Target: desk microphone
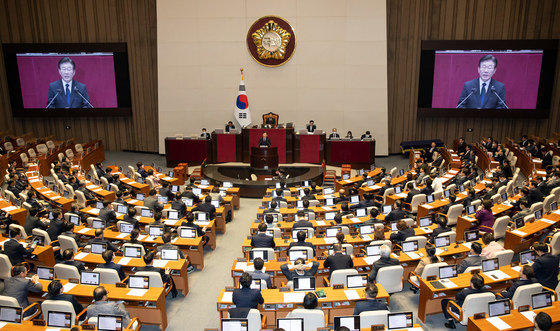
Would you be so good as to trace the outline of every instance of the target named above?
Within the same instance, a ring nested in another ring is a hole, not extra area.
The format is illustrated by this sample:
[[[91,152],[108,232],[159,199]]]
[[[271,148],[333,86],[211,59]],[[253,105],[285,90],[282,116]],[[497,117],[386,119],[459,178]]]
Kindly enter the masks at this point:
[[[510,109],[509,108],[504,101],[498,94],[496,91],[495,87],[493,86],[491,86],[491,91],[496,95],[500,102],[504,105],[506,109]]]
[[[53,103],[56,98],[62,91],[61,89],[58,89],[56,93],[52,99],[51,100],[46,107],[46,108],[50,108],[48,107]]]
[[[78,93],[81,98],[91,107],[89,108],[94,108],[90,102],[86,99],[77,87],[74,87],[74,91]]]
[[[472,88],[470,93],[461,101],[462,102],[458,104],[456,108],[459,108],[472,94],[476,92],[476,88]]]

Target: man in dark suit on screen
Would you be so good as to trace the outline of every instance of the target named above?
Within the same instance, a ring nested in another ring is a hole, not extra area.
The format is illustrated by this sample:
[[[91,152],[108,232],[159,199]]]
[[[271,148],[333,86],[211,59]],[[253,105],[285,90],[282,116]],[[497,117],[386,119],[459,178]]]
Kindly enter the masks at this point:
[[[50,83],[49,86],[47,104],[46,108],[94,108],[89,101],[87,89],[85,84],[73,80],[75,73],[75,64],[73,60],[68,57],[63,57],[58,63],[58,68],[61,79]]]
[[[505,85],[502,83],[493,79],[492,78],[496,71],[498,64],[497,59],[492,55],[485,55],[479,60],[478,71],[480,78],[465,82],[458,103],[457,108],[490,109],[507,109],[505,90]]]
[[[262,139],[261,137],[259,141],[259,146],[264,146],[269,147],[271,146],[271,142],[269,138],[268,139],[267,134],[265,131],[262,135]]]

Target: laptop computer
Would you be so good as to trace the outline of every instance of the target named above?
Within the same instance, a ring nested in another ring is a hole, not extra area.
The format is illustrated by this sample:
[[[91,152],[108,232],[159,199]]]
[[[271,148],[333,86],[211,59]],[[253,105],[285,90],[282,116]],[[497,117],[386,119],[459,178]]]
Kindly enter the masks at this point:
[[[365,208],[357,208],[359,209],[355,209],[355,213],[356,217],[365,217],[367,214],[367,209]]]
[[[389,313],[387,317],[387,325],[388,329],[398,329],[409,328],[413,327],[413,313],[411,312],[405,312],[401,313]]]
[[[130,275],[129,278],[128,286],[129,288],[138,289],[149,289],[149,277],[147,276]]]
[[[172,185],[171,188],[171,192],[173,193],[177,193],[179,189],[179,186],[175,185]]]
[[[538,309],[544,308],[552,306],[552,296],[551,292],[541,292],[543,293],[532,294],[531,297],[531,305],[533,310]]]
[[[347,287],[348,289],[355,288],[360,288],[365,287],[368,281],[367,277],[369,276],[366,274],[358,274],[356,275],[347,275],[346,277],[347,283],[346,281]]]
[[[435,198],[433,194],[429,194],[431,195],[427,195],[426,198],[426,203],[430,203],[434,202]]]
[[[93,221],[92,219],[92,228],[95,229],[104,229],[106,226],[106,222],[102,220],[98,220],[94,219]]]
[[[360,225],[359,230],[361,235],[370,234],[374,232],[374,227],[370,225]]]
[[[193,188],[192,191],[193,194],[197,195],[201,195],[202,193],[202,189],[200,188]]]
[[[402,242],[401,247],[402,245],[402,251],[405,252],[414,252],[418,250],[418,241],[416,240],[411,240],[413,241],[408,241]]]
[[[289,261],[295,261],[300,258],[302,258],[305,260],[309,259],[308,258],[308,254],[307,250],[304,250],[292,249],[288,251],[288,257]]]
[[[386,215],[390,213],[392,210],[392,206],[390,205],[383,205],[382,208],[382,214]]]
[[[325,201],[325,206],[333,206],[335,205],[334,200],[334,198],[326,198]]]
[[[334,188],[330,187],[325,187],[327,188],[323,188],[323,195],[327,195],[335,193],[334,192]]]
[[[380,254],[380,247],[383,245],[368,245],[370,246],[366,246],[366,255],[369,256],[379,256]]]
[[[53,280],[54,278],[54,268],[46,267],[37,267],[37,277],[38,275],[39,279],[46,280]]]
[[[176,249],[162,249],[161,252],[161,259],[164,260],[178,260],[179,258],[178,250]]]
[[[451,190],[446,189],[448,190],[444,190],[443,194],[444,198],[449,198],[451,192],[449,191]]]
[[[427,227],[431,226],[433,222],[431,217],[422,217],[424,218],[420,218],[419,222],[419,226],[422,227]]]
[[[354,196],[350,196],[350,203],[356,204],[359,203],[360,199],[359,195],[352,195]]]
[[[141,217],[145,217],[149,218],[153,217],[153,213],[152,210],[148,209],[141,209]]]
[[[470,206],[465,207],[465,213],[466,215],[470,215],[475,213],[476,206],[472,205],[468,205]]]
[[[347,180],[350,179],[350,174],[346,174],[348,173],[344,174],[343,173],[342,178],[343,180]]]
[[[23,312],[22,314],[23,308],[19,307],[15,307],[1,306],[0,304],[0,322],[5,322],[10,323],[21,324],[22,320]]]
[[[167,213],[167,219],[172,220],[178,220],[179,218],[179,214],[177,210],[169,210]]]
[[[438,277],[440,280],[443,279],[453,278],[457,276],[457,265],[447,265],[449,266],[445,266],[439,267],[438,273]]]
[[[330,221],[330,220],[334,220],[334,218],[336,215],[336,213],[334,212],[326,212],[325,215],[325,220]]]
[[[117,213],[124,214],[128,213],[127,212],[127,207],[124,205],[117,205]]]
[[[464,232],[464,238],[465,242],[469,242],[476,241],[478,240],[479,233],[478,235],[478,230],[470,230]]]
[[[527,250],[519,253],[519,258],[520,264],[527,264],[535,260],[535,252],[532,250]]]
[[[193,199],[187,198],[188,197],[183,197],[182,200],[185,204],[188,207],[192,207],[193,205]]]
[[[141,256],[141,248],[139,247],[135,247],[128,246],[124,247],[124,255],[125,257],[136,258],[140,258]]]
[[[204,212],[200,212],[196,213],[196,220],[199,221],[207,221],[208,219],[208,214]]]
[[[395,186],[394,188],[394,192],[395,194],[399,194],[402,193],[402,188],[399,186]]]
[[[131,233],[134,227],[133,224],[126,222],[123,222],[119,223],[119,231],[122,233]]]
[[[510,314],[511,309],[510,305],[510,301],[509,299],[505,299],[503,300],[498,300],[493,302],[489,302],[488,305],[488,312],[489,312],[488,316],[491,317],[506,315]]]
[[[80,284],[91,285],[99,286],[100,282],[100,273],[98,272],[83,271],[80,275]]]
[[[341,327],[345,327],[349,329],[351,331],[360,331],[360,316],[358,315],[355,315],[351,316],[335,316],[334,319],[334,329],[337,330]]]
[[[399,222],[395,221],[390,223],[392,233],[393,232],[399,231],[398,230],[397,225],[398,223]]]
[[[221,331],[248,331],[248,319],[244,318],[246,319],[222,319],[221,322]]]
[[[328,238],[332,238],[337,236],[338,232],[341,232],[341,227],[331,227],[326,229],[326,237]]]
[[[542,218],[543,214],[543,210],[541,209],[537,210],[536,210],[534,214],[535,220],[540,220]]]
[[[293,290],[296,291],[310,291],[315,290],[315,279],[314,275],[309,277],[294,277],[293,280]]]
[[[149,228],[149,236],[152,237],[158,237],[162,235],[163,233],[164,227],[159,225],[150,225]]]
[[[69,219],[69,221],[75,225],[75,226],[79,226],[80,224],[80,220],[79,216],[70,216]]]
[[[123,318],[122,316],[114,315],[105,315],[99,314],[98,317],[97,326],[97,330],[102,331],[118,331],[122,330],[125,326],[123,328]]]
[[[304,331],[304,319],[302,318],[278,318],[276,324],[277,328],[282,329],[286,331]]]
[[[223,182],[222,186],[225,188],[232,188],[233,186],[232,182],[231,182],[225,181],[227,182]]]
[[[211,200],[211,204],[216,208],[219,208],[220,206],[220,202],[217,200]]]
[[[107,244],[105,243],[92,243],[91,246],[91,253],[96,254],[101,254],[106,250],[107,246]]]
[[[166,196],[158,196],[157,198],[159,203],[162,204],[166,204],[168,201],[168,197]]]
[[[96,202],[96,208],[99,209],[103,209],[104,207],[103,202]]]
[[[180,231],[179,236],[182,238],[196,238],[197,236],[197,232],[195,228],[186,228],[184,227],[180,229]]]
[[[450,236],[439,236],[434,239],[434,243],[436,248],[448,246],[450,245]]]
[[[499,268],[499,263],[498,258],[492,258],[490,259],[486,259],[482,261],[482,271],[484,272],[488,272],[496,270],[500,269]]]
[[[525,221],[523,217],[520,217],[514,220],[515,224],[514,224],[516,229],[522,228],[525,224]]]
[[[49,327],[66,328],[70,328],[72,324],[72,314],[70,313],[58,311],[49,311],[47,317],[47,326]]]
[[[249,261],[252,262],[257,258],[261,258],[262,260],[266,262],[269,260],[268,251],[264,250],[252,250],[250,251],[249,252]]]
[[[136,196],[136,200],[143,201],[144,199],[144,194],[140,193],[137,193]]]

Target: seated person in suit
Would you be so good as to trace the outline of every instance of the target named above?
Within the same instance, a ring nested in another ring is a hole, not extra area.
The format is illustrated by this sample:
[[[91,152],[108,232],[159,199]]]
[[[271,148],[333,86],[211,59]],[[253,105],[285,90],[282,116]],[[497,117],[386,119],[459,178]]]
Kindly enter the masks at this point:
[[[162,196],[167,197],[169,197],[169,195],[171,191],[169,187],[169,183],[167,182],[162,182],[161,186],[158,191],[157,193]],[[158,206],[161,208],[163,207],[158,202]],[[154,205],[154,210],[157,209]],[[157,197],[155,197],[156,199],[157,201]],[[144,204],[145,206],[145,201]]]
[[[441,213],[446,215],[451,207],[455,205],[456,198],[455,194],[450,194],[449,198],[449,203],[443,207]]]
[[[327,257],[327,258],[324,262],[324,267],[329,269],[329,280],[334,270],[353,268],[353,261],[351,256],[344,254],[342,245],[339,243],[333,245],[334,254]]]
[[[484,259],[494,258],[496,254],[497,253],[506,249],[501,245],[501,244],[496,241],[495,242],[494,235],[491,233],[485,233],[482,237],[482,242],[483,242],[485,246],[482,250],[481,255]]]
[[[34,208],[35,208],[39,210],[43,210],[44,208],[43,204],[38,200],[36,198],[36,193],[33,191],[28,191],[27,194],[27,198],[25,202],[29,203],[33,209]]]
[[[156,197],[157,191],[154,189],[150,189],[150,190],[147,197],[145,197],[143,202],[143,206],[148,208],[152,210],[153,211],[155,210],[156,206],[161,206],[158,201],[157,196]]]
[[[116,198],[114,202],[116,203],[125,204],[125,199],[124,201],[123,196],[124,192],[119,190],[115,192],[115,194]]]
[[[103,207],[99,212],[99,218],[104,221],[108,224],[111,222],[116,222],[117,216],[110,201],[108,200],[104,200],[103,203]]]
[[[76,244],[78,248],[84,247],[86,244],[80,240],[78,235],[74,233],[74,227],[75,227],[74,223],[70,222],[71,221],[68,221],[64,222],[64,232],[60,234],[71,238],[72,238]]]
[[[371,283],[367,283],[364,290],[365,294],[365,300],[356,302],[354,311],[353,315],[358,315],[362,312],[384,310],[388,310],[387,304],[384,299],[383,301],[377,299],[378,291],[376,284]]]
[[[305,213],[314,213],[314,210],[310,208],[309,209],[310,203],[309,199],[313,200],[315,198],[309,193],[311,189],[307,188],[303,191],[305,192],[303,193],[307,195],[303,197],[302,202],[303,208],[301,211]],[[305,198],[309,196],[311,196],[311,198]],[[306,191],[307,189],[307,193]]]
[[[272,288],[272,284],[270,274],[263,272],[262,270],[264,266],[264,262],[263,259],[259,258],[255,258],[253,262],[255,270],[251,272],[247,272],[251,275],[252,279],[260,279],[261,281],[265,281],[267,285],[267,288]]]
[[[230,130],[235,130],[236,128],[232,121],[228,121],[228,122],[225,127],[225,132],[230,132]]]
[[[74,260],[74,253],[72,249],[67,249],[62,252],[62,258],[64,260],[60,263],[67,265],[73,266],[77,268],[80,273],[85,270],[85,265],[83,262],[77,261]]]
[[[339,139],[340,137],[339,133],[338,133],[336,128],[333,128],[331,133],[329,135],[328,139]]]
[[[468,267],[477,266],[481,266],[482,261],[482,257],[480,255],[482,251],[482,249],[481,245],[477,242],[473,242],[471,245],[471,250],[470,248],[469,256],[464,259],[460,263],[457,268],[457,274],[464,273],[465,271]]]
[[[178,256],[179,254],[180,259],[184,259],[185,257],[181,250],[176,246],[170,243],[171,241],[171,237],[172,237],[170,232],[164,232],[162,236],[162,240],[164,244],[162,245],[157,246],[156,251],[159,256],[161,256],[161,253],[162,249],[174,249],[178,251]]]
[[[341,215],[339,216],[341,217],[352,214],[352,212],[350,210],[348,202],[343,202],[340,207],[341,210],[340,211],[337,215]]]
[[[383,220],[376,218],[379,216],[380,212],[378,208],[376,207],[374,207],[370,209],[370,219],[369,219],[362,223],[362,225],[373,225],[379,223],[383,223]]]
[[[267,226],[265,223],[260,223],[258,226],[258,233],[252,236],[251,243],[251,247],[256,248],[274,248],[275,246],[274,238],[266,234]]]
[[[259,146],[264,146],[269,147],[271,146],[271,142],[269,138],[267,137],[267,133],[265,132],[263,132],[262,136],[259,141]]]
[[[232,294],[233,302],[237,308],[253,308],[257,309],[259,304],[263,304],[264,300],[261,294],[261,291],[257,289],[252,289],[250,288],[252,281],[252,276],[245,271],[241,276],[239,280],[240,286],[241,284],[241,289],[235,289]]]
[[[534,321],[534,330],[537,331],[547,331],[551,330],[553,325],[551,317],[546,313],[542,311],[535,316]]]
[[[292,248],[293,247],[308,247],[312,249],[313,251],[314,256],[315,254],[315,250],[313,244],[310,242],[306,242],[306,232],[304,231],[298,231],[296,235],[297,239],[297,241],[291,242],[288,248],[288,250]]]
[[[346,194],[344,189],[341,189],[338,191],[339,195],[339,196],[335,198],[334,202],[338,204],[338,203],[347,202],[350,200]],[[342,205],[341,208],[342,210]]]
[[[136,229],[136,228],[132,230],[130,234],[130,239],[127,241],[130,243],[140,245],[144,247],[145,248],[144,250],[146,251],[144,244],[140,241],[138,239],[140,233],[139,229]]]
[[[276,202],[278,205],[279,203],[280,202],[287,202],[287,200],[283,195],[283,190],[282,188],[278,188],[275,190],[276,196],[277,197],[273,197],[271,201],[272,202]]]
[[[148,226],[163,226],[163,231],[165,232],[169,231],[169,227],[163,222],[162,221],[163,215],[161,211],[156,211],[155,213],[154,211],[153,217],[154,221],[148,224]],[[148,227],[146,227],[146,231],[148,232]]]
[[[277,227],[277,225],[274,221],[274,219],[273,215],[269,213],[264,215],[264,220],[267,226],[267,229],[272,229]]]
[[[370,131],[366,131],[364,135],[363,133],[361,136],[362,141],[364,139],[372,139],[372,135],[371,135]]]
[[[121,281],[126,277],[122,268],[122,266],[113,262],[114,252],[108,249],[102,253],[102,257],[105,262],[105,263],[96,265],[99,268],[103,268],[112,269],[116,270],[118,274]]]
[[[93,296],[95,302],[87,307],[87,317],[89,318],[96,317],[101,314],[104,315],[118,315],[123,317],[122,324],[123,326],[127,326],[130,322],[130,318],[129,314],[126,310],[124,304],[116,301],[109,301],[106,289],[102,285],[94,289]]]
[[[406,240],[406,239],[415,235],[415,233],[414,229],[408,227],[407,223],[403,220],[399,220],[397,223],[397,232],[392,232],[389,239],[399,244]]]
[[[172,288],[171,289],[173,299],[177,296],[177,291],[175,285],[171,276],[171,270],[168,266],[165,269],[159,268],[153,266],[153,262],[155,255],[154,251],[149,251],[142,257],[146,265],[142,267],[135,268],[135,272],[144,271],[149,271],[158,272],[160,275],[163,283],[167,284],[171,284]]]
[[[202,133],[201,131],[200,137],[208,140],[211,138],[210,135],[211,134],[207,132],[206,128],[202,128]]]
[[[3,295],[17,299],[20,307],[25,308],[30,305],[28,298],[28,292],[42,292],[42,285],[39,281],[39,276],[33,275],[30,280],[26,278],[28,271],[24,264],[19,263],[13,266],[11,273],[13,276],[5,280],[4,285],[4,290]],[[33,314],[35,310],[26,312],[26,316]]]
[[[426,186],[421,190],[420,191],[421,194],[425,194],[426,196],[431,194],[434,192],[432,187],[433,181],[432,177],[425,180]]]
[[[387,266],[392,266],[399,265],[399,260],[394,258],[390,257],[391,252],[391,248],[386,245],[382,245],[379,249],[380,255],[380,259],[376,261],[372,264],[372,269],[368,277],[368,282],[372,282],[376,280],[377,274],[380,269]]]
[[[74,295],[64,294],[63,291],[63,286],[60,280],[55,279],[49,283],[48,287],[48,291],[47,300],[56,300],[67,301],[71,303],[74,309],[76,315],[83,311],[83,306],[79,303],[77,299]],[[80,320],[85,320],[86,316],[85,314],[80,317]]]
[[[444,160],[443,156],[437,151],[434,151],[433,156],[434,156],[434,160],[430,163],[427,163],[431,166],[436,168],[440,167],[442,163]]]
[[[430,264],[437,263],[441,261],[439,257],[437,256],[436,255],[436,248],[433,246],[427,246],[426,249],[426,256],[422,257],[414,271],[418,276],[421,276],[425,266]]]
[[[407,195],[404,199],[404,202],[410,204],[414,196],[421,193],[419,190],[414,187],[414,184],[409,182],[407,185],[407,190],[409,191]]]
[[[537,256],[535,260],[531,265],[535,273],[537,281],[542,285],[551,289],[555,289],[558,284],[559,260],[558,256],[550,254],[549,251],[548,245],[543,243],[536,243],[532,246]]]
[[[477,274],[471,277],[470,286],[469,288],[466,288],[457,293],[454,300],[461,308],[463,304],[468,295],[489,292],[484,286],[484,278]],[[447,305],[449,301],[452,301],[452,299],[444,299],[441,301],[441,305],[444,316],[448,320],[445,324],[445,327],[449,329],[455,329],[456,327],[453,319],[451,315],[447,311]],[[452,306],[450,307],[454,312],[458,313],[457,309]]]
[[[441,215],[440,215],[436,217],[435,214],[431,216],[436,218],[433,222],[433,223],[437,224],[438,227],[433,230],[431,237],[430,242],[433,243],[436,237],[442,233],[448,232],[453,230],[448,226],[448,221],[446,217]]]
[[[26,233],[27,233],[31,234],[33,229],[38,228],[43,230],[47,230],[48,228],[47,220],[38,216],[39,210],[40,209],[32,208],[28,211],[28,214],[25,220],[24,228]]]
[[[265,209],[263,212],[263,214],[270,213],[277,213],[278,211],[278,202],[273,200],[270,204],[270,208]]]
[[[313,228],[313,224],[307,218],[305,212],[304,212],[300,210],[297,214],[298,220],[298,221],[294,223],[292,227],[293,229],[302,228]]]
[[[347,139],[353,139],[353,135],[351,131],[348,131],[345,137]]]
[[[315,276],[319,267],[319,263],[314,261],[306,264],[304,258],[299,258],[294,261],[293,266],[289,263],[281,264],[280,269],[286,277],[288,281],[292,281],[294,277]]]
[[[209,239],[210,238],[204,234],[206,234],[207,226],[205,226],[201,228],[198,224],[194,223],[194,215],[191,213],[189,213],[186,218],[186,223],[184,220],[181,224],[181,226],[196,229],[196,232],[198,237],[203,237],[203,246],[204,246],[208,243]]]
[[[116,246],[108,240],[104,239],[104,229],[96,229],[95,232],[95,237],[89,240],[88,239],[87,245],[91,245],[93,243],[107,244],[107,249],[115,252],[119,250],[117,246]]]
[[[147,171],[145,170],[142,162],[138,162],[136,163],[137,171],[143,178],[146,178],[148,175]]]
[[[64,231],[64,220],[62,217],[62,212],[58,209],[54,209],[56,210],[52,210],[52,219],[47,230],[47,232],[49,236],[51,241],[53,241],[57,240],[59,235]]]
[[[308,292],[304,297],[303,303],[303,308],[306,309],[313,310],[317,309],[318,305],[318,299],[316,295],[312,292]]]
[[[186,215],[186,211],[187,211],[185,203],[182,201],[182,197],[181,193],[177,192],[174,197],[173,201],[171,201],[171,209],[177,210],[180,218],[184,217]]]
[[[206,212],[208,215],[210,220],[214,219],[215,217],[216,210],[215,206],[211,204],[212,199],[210,195],[207,195],[204,200],[204,203],[200,203],[199,205],[192,209],[193,212],[196,211]]]
[[[127,214],[123,216],[123,221],[131,224],[135,227],[133,228],[139,228],[139,223],[137,219],[135,217],[137,213],[136,209],[132,206],[129,206],[127,210]]]
[[[313,120],[311,120],[310,119],[309,124],[307,124],[306,128],[308,132],[314,132],[316,129],[316,125],[315,125]]]
[[[12,228],[8,230],[10,239],[6,241],[3,246],[3,254],[7,255],[12,265],[24,262],[24,258],[31,256],[32,253],[37,245],[38,244],[34,243],[26,248],[18,241],[23,240],[21,230],[18,228]]]
[[[536,281],[535,277],[536,277],[535,273],[533,269],[530,265],[524,265],[519,271],[519,279],[513,281],[513,285],[506,290],[501,292],[502,297],[508,299],[512,299],[514,294],[518,287],[535,283]]]
[[[385,218],[385,222],[388,223],[401,220],[401,219],[406,218],[406,213],[402,208],[402,201],[400,200],[395,200],[394,202],[392,211],[387,214]]]
[[[274,117],[270,116],[269,118],[268,116],[265,122],[265,126],[268,127],[272,127],[276,126],[277,122],[276,124],[276,119]]]

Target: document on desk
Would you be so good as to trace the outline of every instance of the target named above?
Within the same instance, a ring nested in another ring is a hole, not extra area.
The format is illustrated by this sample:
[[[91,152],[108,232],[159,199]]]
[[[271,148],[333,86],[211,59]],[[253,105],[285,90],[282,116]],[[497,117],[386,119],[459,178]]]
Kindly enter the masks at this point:
[[[0,322],[0,329],[1,329],[9,323],[6,322]]]
[[[67,293],[68,292],[73,288],[78,285],[74,283],[68,283],[63,286],[63,293]]]
[[[555,221],[544,218],[542,218],[539,220],[549,224],[553,224],[557,223]]]
[[[89,255],[89,253],[81,252],[77,254],[76,254],[74,258],[75,260],[79,260],[83,259]]]
[[[252,265],[246,265],[244,269],[243,268],[244,272],[251,272],[255,271],[254,264],[250,264]],[[264,269],[264,267],[262,268]],[[262,271],[264,272],[264,270]]]
[[[89,190],[92,190],[97,188],[97,186],[95,185],[88,185],[85,187]]]
[[[375,189],[380,189],[384,186],[374,185],[372,186],[370,186],[370,188]]]
[[[436,248],[436,253],[434,254],[438,255],[442,254],[444,251],[444,250],[440,248]]]
[[[153,266],[159,268],[163,268],[167,265],[168,261],[169,260],[153,260]]]
[[[302,292],[304,291],[300,292],[296,292],[284,293],[284,303],[297,303],[301,304],[306,294],[306,292]]]
[[[560,215],[560,209],[559,209],[557,210],[556,210],[551,213],[556,214]]]
[[[509,329],[512,327],[498,317],[497,316],[495,317],[491,317],[486,319],[486,320],[499,330],[502,330]]]
[[[501,270],[493,270],[495,271],[484,272],[483,274],[492,279],[496,280],[500,280],[512,278]]]
[[[470,250],[471,248],[471,244],[473,243],[469,242],[464,242],[466,243],[461,244]]]
[[[87,213],[92,214],[99,214],[100,209],[96,208],[94,208],[90,209]]]
[[[164,224],[172,226],[176,224],[175,223],[178,221],[174,220],[168,220],[170,219],[166,220],[165,219]]]
[[[510,231],[513,233],[520,236],[525,236],[528,234],[519,230],[512,230],[514,231]]]
[[[127,295],[132,296],[141,297],[145,295],[147,293],[148,289],[131,289],[127,294]]]
[[[398,194],[393,194],[398,197],[403,198],[407,197],[407,193],[396,193]]]
[[[343,180],[343,182],[347,183],[351,183],[354,181],[350,180],[346,179],[348,180]]]
[[[369,265],[371,265],[376,261],[380,259],[380,256],[367,256],[369,257],[364,257],[363,260]]]
[[[84,234],[93,229],[86,227],[78,231],[77,232],[81,234]]]
[[[440,279],[439,282],[446,288],[455,288],[458,286],[450,280],[448,279]]]
[[[429,234],[433,232],[433,230],[428,227],[422,227],[421,229],[425,232],[423,233]]]
[[[513,267],[511,269],[517,272],[519,272],[522,268],[522,266],[518,266],[520,265]]]
[[[322,207],[321,208],[326,211],[330,211],[333,209],[327,206],[324,206]]]
[[[358,218],[354,218],[356,217],[352,218],[351,217],[351,221],[355,223],[359,223],[362,221]]]
[[[127,201],[127,204],[133,204],[139,201],[135,199],[130,199],[132,200]]]
[[[147,236],[148,235],[139,235],[137,239],[139,241],[140,241],[144,240]]]
[[[356,290],[344,290],[345,294],[348,300],[359,300],[360,298],[360,296]]]
[[[116,238],[123,239],[129,234],[127,233],[120,233],[120,234],[116,236]]]
[[[229,291],[225,291],[222,297],[222,302],[233,302],[233,292]]]
[[[129,257],[124,257],[120,259],[117,263],[121,265],[127,265],[131,260],[131,258]]]
[[[530,311],[521,312],[521,314],[531,322],[533,322],[536,315],[537,314],[533,311],[529,310]]]
[[[412,259],[420,259],[420,257],[417,253],[413,252],[405,252],[406,255]]]
[[[247,266],[247,262],[238,262],[240,261],[236,262],[235,269],[238,269],[245,270],[245,269]]]
[[[210,223],[210,221],[195,221],[194,223],[200,226],[208,226]]]
[[[316,224],[319,226],[325,226],[326,224],[326,222],[324,221],[316,221]]]
[[[325,243],[329,244],[333,244],[337,242],[337,239],[335,238],[324,238]]]
[[[5,212],[7,212],[18,209],[18,207],[14,206],[9,206],[1,209]]]
[[[368,241],[372,240],[373,239],[369,236],[371,235],[364,234],[364,235],[359,236],[363,239],[361,240]]]

